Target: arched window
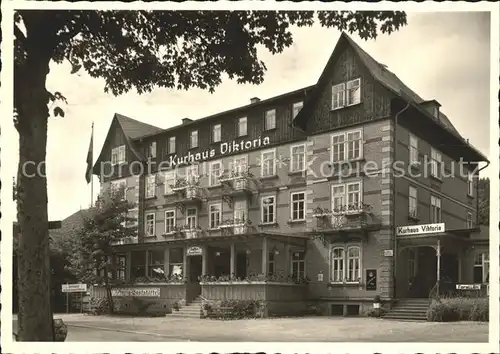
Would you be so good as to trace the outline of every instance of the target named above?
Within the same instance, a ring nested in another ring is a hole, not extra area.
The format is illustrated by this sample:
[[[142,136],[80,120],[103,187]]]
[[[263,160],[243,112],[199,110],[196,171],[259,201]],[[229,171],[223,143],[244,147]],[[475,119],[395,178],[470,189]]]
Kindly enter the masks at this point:
[[[361,252],[359,246],[349,246],[347,252],[347,273],[346,282],[359,282],[361,278],[360,257]]]
[[[344,268],[345,256],[343,247],[337,247],[332,249],[331,256],[331,266],[332,264],[331,281],[334,282],[343,282],[345,275]]]

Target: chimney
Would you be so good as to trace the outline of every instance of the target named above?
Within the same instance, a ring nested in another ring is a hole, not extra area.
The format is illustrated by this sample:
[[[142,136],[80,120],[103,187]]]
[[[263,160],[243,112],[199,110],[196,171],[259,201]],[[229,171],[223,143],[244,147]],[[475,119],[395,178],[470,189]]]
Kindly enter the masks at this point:
[[[439,108],[441,107],[440,103],[435,100],[428,100],[430,101],[425,101],[420,103],[419,105],[424,109],[428,111],[431,114],[437,119],[439,119]]]
[[[256,97],[254,97],[250,99],[250,103],[252,104],[260,102],[260,98]]]
[[[193,121],[192,119],[188,118],[183,118],[182,120],[182,124],[184,125]]]

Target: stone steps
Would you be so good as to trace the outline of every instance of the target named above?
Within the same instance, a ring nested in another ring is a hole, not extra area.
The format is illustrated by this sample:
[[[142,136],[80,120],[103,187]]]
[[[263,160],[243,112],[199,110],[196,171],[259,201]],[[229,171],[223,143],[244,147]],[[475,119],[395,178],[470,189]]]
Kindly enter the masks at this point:
[[[174,317],[191,318],[198,318],[198,320],[201,316],[201,306],[202,304],[201,299],[198,298],[196,299],[185,306],[181,307],[178,312],[174,310],[170,316]]]
[[[427,310],[430,304],[430,300],[426,299],[403,299],[398,301],[392,309],[381,318],[388,319],[398,320],[419,321],[427,321]]]

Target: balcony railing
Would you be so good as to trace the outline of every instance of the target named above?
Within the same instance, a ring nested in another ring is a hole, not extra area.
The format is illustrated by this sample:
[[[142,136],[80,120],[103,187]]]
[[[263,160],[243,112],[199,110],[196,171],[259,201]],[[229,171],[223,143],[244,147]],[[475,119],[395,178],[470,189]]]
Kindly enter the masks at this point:
[[[242,219],[227,219],[229,220],[225,220],[219,225],[218,229],[220,229],[223,233],[244,234],[248,233],[250,231],[251,227],[251,222],[250,220]]]
[[[253,177],[253,176],[249,170],[250,169],[245,169],[247,170],[234,170],[222,175],[218,180],[222,183],[227,183],[233,181],[240,181],[244,180],[247,181]],[[234,186],[232,187],[236,187],[236,183],[232,185]]]
[[[372,206],[362,203],[346,205],[332,210],[318,207],[313,210],[313,215],[317,220],[317,228],[323,230],[337,230],[358,229],[362,229],[372,224],[376,224],[370,211]]]
[[[313,217],[319,218],[331,216],[331,217],[340,216],[345,216],[365,214],[370,212],[372,208],[371,206],[363,203],[351,203],[338,207],[337,207],[332,210],[325,208],[318,207],[313,210]]]

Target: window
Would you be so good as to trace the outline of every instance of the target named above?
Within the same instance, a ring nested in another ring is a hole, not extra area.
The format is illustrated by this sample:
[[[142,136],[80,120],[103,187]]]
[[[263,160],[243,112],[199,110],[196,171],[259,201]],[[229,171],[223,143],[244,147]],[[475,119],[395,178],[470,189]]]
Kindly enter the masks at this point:
[[[274,176],[275,174],[275,167],[276,151],[274,150],[269,150],[261,153],[261,177],[265,177]]]
[[[276,111],[277,110],[273,109],[265,112],[265,130],[271,130],[276,128]]]
[[[221,124],[216,124],[218,125],[214,125],[212,129],[212,142],[216,143],[221,141]]]
[[[164,175],[164,182],[165,188],[164,193],[168,195],[173,193],[172,189],[175,185],[176,181],[176,174],[175,170],[170,170],[172,171],[166,171]]]
[[[120,180],[111,181],[110,188],[111,188],[111,192],[113,195],[116,194],[120,194],[123,201],[124,200],[126,199],[127,182],[126,179],[122,179]]]
[[[167,150],[169,154],[172,154],[176,152],[176,138],[174,137],[169,137],[168,142],[168,148]]]
[[[298,280],[305,279],[305,252],[303,251],[293,251],[292,254],[291,262],[292,276],[294,280]]]
[[[357,210],[361,208],[361,185],[358,181],[358,183],[351,183],[347,184],[347,196],[348,206],[349,210]]]
[[[210,163],[209,186],[215,186],[220,184],[219,180],[222,175],[223,172],[222,163],[221,161],[214,161]]]
[[[358,130],[354,131],[337,134],[332,135],[332,140],[331,155],[332,162],[342,162],[348,160],[352,160],[359,159],[363,157],[362,140],[362,130]]]
[[[291,149],[291,172],[305,171],[305,159],[306,155],[305,150],[305,144],[301,144],[301,145],[292,146]]]
[[[146,157],[149,158],[156,158],[156,151],[157,153],[156,146],[156,142],[151,142],[147,149],[146,153]]]
[[[211,206],[210,204],[209,219],[210,228],[212,229],[216,229],[220,226],[221,218],[221,211],[222,209],[221,204],[212,204]]]
[[[335,84],[332,88],[332,108],[333,110],[338,109],[344,107],[345,103],[345,85],[346,84],[343,83],[336,85]]]
[[[468,175],[467,184],[468,196],[473,196],[474,186],[474,178],[473,174],[469,172]]]
[[[475,256],[473,278],[474,283],[489,283],[489,252],[485,252],[483,253],[477,253]]]
[[[132,251],[131,254],[131,280],[142,277],[146,276],[146,252],[144,251]]]
[[[193,164],[186,167],[186,179],[188,183],[192,183],[196,182],[199,176],[199,165],[197,164]]]
[[[275,205],[276,201],[275,196],[266,196],[268,197],[263,197],[261,200],[261,213],[262,223],[265,224],[271,224],[275,223],[276,211]]]
[[[176,226],[176,214],[175,210],[169,210],[165,211],[165,233],[169,233],[173,232]]]
[[[473,224],[472,213],[468,212],[467,215],[467,225],[466,227],[470,229],[473,228]]]
[[[238,119],[238,136],[246,136],[247,134],[247,117],[242,117]]]
[[[268,276],[270,276],[274,275],[275,271],[275,256],[274,252],[270,252],[268,255]]]
[[[159,273],[154,270],[157,270],[164,271],[164,251],[162,250],[154,250],[152,251],[148,251],[148,275],[151,277],[158,277]]]
[[[182,276],[183,274],[184,252],[183,248],[170,248],[169,251],[169,276]]]
[[[126,280],[126,255],[121,254],[117,254],[119,255],[116,255],[116,277],[114,277],[118,280]]]
[[[345,185],[336,185],[332,186],[332,211],[334,212],[338,212],[342,211],[345,207]]]
[[[362,182],[355,182],[351,183],[332,185],[332,211],[338,213],[344,211],[351,212],[355,212],[360,210],[362,206]]]
[[[331,282],[336,283],[359,283],[361,280],[361,247],[356,245],[338,245],[332,247],[331,256]]]
[[[345,105],[349,106],[357,104],[361,102],[361,81],[360,79],[356,79],[347,82],[347,104]]]
[[[156,175],[150,175],[146,177],[146,198],[151,198],[155,197],[156,181]]]
[[[432,148],[431,149],[431,174],[432,176],[437,178],[441,178],[442,166],[442,157],[441,153],[436,150]]]
[[[292,107],[292,118],[295,118],[302,108],[303,107],[303,103],[302,101],[300,102],[294,103]]]
[[[112,165],[123,164],[126,162],[125,155],[125,145],[121,145],[123,146],[116,147],[112,149],[111,158]]]
[[[151,237],[155,236],[155,214],[153,213],[149,213],[147,214],[146,215],[146,221],[145,225],[146,229],[146,235],[147,237]]]
[[[234,208],[234,219],[235,223],[243,223],[245,219],[246,221],[247,215],[247,204],[245,200],[238,200],[234,202],[233,210]]]
[[[233,172],[237,174],[241,174],[247,171],[247,157],[246,155],[244,156],[235,157],[233,161]]]
[[[198,131],[196,130],[194,131],[192,131],[190,137],[190,148],[194,148],[198,147]]]
[[[409,189],[409,216],[415,218],[418,216],[418,208],[417,189],[414,187],[410,186]]]
[[[295,193],[291,193],[291,219],[294,221],[300,221],[305,220],[305,192],[297,192]]]
[[[195,208],[188,208],[186,212],[186,225],[190,228],[188,229],[193,229],[197,228],[197,209]]]
[[[434,223],[440,223],[441,221],[441,199],[437,197],[433,196],[431,196],[431,222]]]
[[[418,141],[418,140],[414,135],[410,134],[409,137],[409,159],[410,165],[415,165],[419,163]]]

